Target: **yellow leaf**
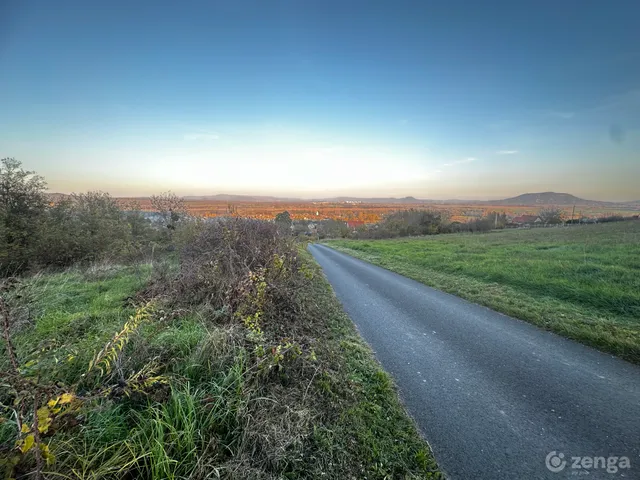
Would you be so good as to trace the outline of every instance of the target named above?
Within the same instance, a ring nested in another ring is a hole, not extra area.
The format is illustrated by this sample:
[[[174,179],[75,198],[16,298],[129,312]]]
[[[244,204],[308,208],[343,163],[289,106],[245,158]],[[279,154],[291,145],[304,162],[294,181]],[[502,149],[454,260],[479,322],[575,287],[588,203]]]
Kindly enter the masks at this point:
[[[21,432],[24,433],[28,433],[30,430],[29,426],[27,424],[23,423],[21,428]]]
[[[38,431],[41,433],[47,433],[51,424],[54,421],[49,417],[47,417],[43,422],[39,422],[38,425]]]
[[[52,419],[48,417],[47,417],[44,422],[40,423],[39,422],[38,429],[40,433],[46,433],[48,430],[52,422]]]
[[[74,395],[70,393],[63,393],[59,398],[59,403],[61,404],[65,404],[69,403],[74,399]]]
[[[52,465],[55,461],[55,457],[50,451],[49,446],[44,443],[40,445],[40,449],[42,453],[43,457],[46,461],[47,465]]]
[[[49,400],[47,403],[48,406],[52,408],[56,406],[59,400],[59,396],[58,398]]]
[[[37,410],[38,426],[38,430],[42,433],[47,433],[48,429],[52,422],[52,418],[50,416],[50,411],[48,407],[44,406]]]
[[[33,446],[35,441],[33,433],[24,438],[21,445],[20,449],[23,454],[27,453]]]
[[[37,414],[38,420],[39,422],[43,421],[49,417],[50,411],[48,407],[46,406],[42,406],[37,410]]]

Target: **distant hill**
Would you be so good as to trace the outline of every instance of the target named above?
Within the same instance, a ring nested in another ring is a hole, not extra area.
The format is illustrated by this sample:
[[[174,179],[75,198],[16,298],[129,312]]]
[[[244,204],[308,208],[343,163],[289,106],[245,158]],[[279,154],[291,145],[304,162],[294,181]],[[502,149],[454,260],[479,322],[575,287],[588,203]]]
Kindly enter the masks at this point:
[[[182,197],[186,200],[198,200],[221,201],[250,202],[302,202],[303,200],[296,198],[283,198],[271,196],[238,195],[228,194],[218,194],[214,195],[190,196]]]
[[[611,205],[614,203],[610,202],[595,201],[583,199],[567,193],[545,192],[540,193],[527,193],[514,197],[501,200],[497,200],[483,203],[490,203],[493,205],[517,206],[546,205],[586,205],[590,206]]]
[[[411,196],[400,198],[370,198],[348,197],[337,197],[321,199],[317,199],[314,201],[335,202],[348,202],[392,204],[451,204],[513,206],[556,205],[609,206],[637,206],[640,202],[612,202],[589,200],[577,197],[568,193],[546,192],[539,193],[526,193],[515,197],[498,200],[467,200],[453,199],[443,200],[417,199]]]
[[[310,200],[305,200],[298,198],[287,198],[271,196],[247,195],[220,194],[214,195],[188,196],[182,197],[186,200],[196,201],[197,200],[219,201],[240,202],[306,202],[310,201],[323,202],[334,202],[380,203],[391,204],[395,203],[402,204],[425,203],[429,200],[420,200],[411,196],[400,198],[389,197],[381,198],[342,197],[318,198]]]
[[[400,198],[391,197],[385,198],[371,198],[349,197],[336,197],[319,199],[315,199],[314,201],[331,202],[346,202],[369,203],[391,204],[395,203],[402,204],[420,204],[430,202],[427,200],[423,200],[417,199],[411,196]]]

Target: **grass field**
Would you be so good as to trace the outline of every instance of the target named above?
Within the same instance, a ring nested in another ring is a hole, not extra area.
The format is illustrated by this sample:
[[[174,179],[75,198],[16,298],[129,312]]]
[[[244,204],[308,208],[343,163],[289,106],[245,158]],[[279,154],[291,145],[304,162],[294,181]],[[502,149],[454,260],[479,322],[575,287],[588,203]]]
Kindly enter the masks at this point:
[[[303,293],[307,300],[297,323],[312,333],[304,346],[312,352],[293,356],[283,350],[278,369],[260,370],[254,347],[242,323],[221,322],[215,312],[199,307],[157,312],[131,334],[113,366],[116,379],[129,369],[146,371],[142,379],[148,384],[158,375],[163,379],[142,395],[135,390],[120,392],[122,381],[105,391],[109,376],[91,375],[87,367],[94,356],[135,313],[141,290],[168,265],[111,266],[38,275],[22,282],[12,315],[15,329],[12,340],[22,370],[38,367],[38,382],[60,386],[77,385],[69,413],[56,415],[41,440],[56,460],[44,466],[45,478],[142,478],[153,479],[206,478],[271,479],[290,478],[441,478],[431,452],[398,400],[392,381],[376,362],[370,350],[359,337],[317,267],[304,251],[310,279]],[[27,478],[35,463],[34,449],[23,455],[14,447],[21,438],[15,412],[10,406],[13,394],[0,388],[0,474]],[[11,370],[4,346],[0,341],[0,372]]]
[[[640,363],[640,222],[634,221],[567,228],[548,228],[494,232],[487,234],[459,234],[387,240],[334,240],[326,242],[329,246],[399,273],[431,286],[516,317],[636,363]]]

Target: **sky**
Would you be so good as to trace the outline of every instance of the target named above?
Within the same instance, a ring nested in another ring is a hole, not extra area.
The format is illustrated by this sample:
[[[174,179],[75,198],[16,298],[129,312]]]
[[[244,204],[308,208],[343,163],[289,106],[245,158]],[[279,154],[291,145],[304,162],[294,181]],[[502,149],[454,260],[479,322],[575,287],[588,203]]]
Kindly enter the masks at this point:
[[[14,157],[46,178],[52,192],[103,190],[119,196],[144,195],[170,190],[184,196],[225,193],[313,197],[340,195],[478,199],[501,198],[527,192],[560,191],[591,199],[628,201],[640,199],[640,4],[637,0],[437,1],[367,0],[145,1],[121,2],[0,0],[0,157]]]

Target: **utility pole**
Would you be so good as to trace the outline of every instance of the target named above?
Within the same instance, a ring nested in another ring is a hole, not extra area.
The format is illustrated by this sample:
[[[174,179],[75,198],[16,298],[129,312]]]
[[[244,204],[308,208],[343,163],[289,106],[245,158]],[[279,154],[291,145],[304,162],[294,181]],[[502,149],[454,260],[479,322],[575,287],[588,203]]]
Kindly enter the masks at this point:
[[[576,206],[574,202],[574,204],[572,212],[571,223],[573,226],[574,221],[575,207]]]

